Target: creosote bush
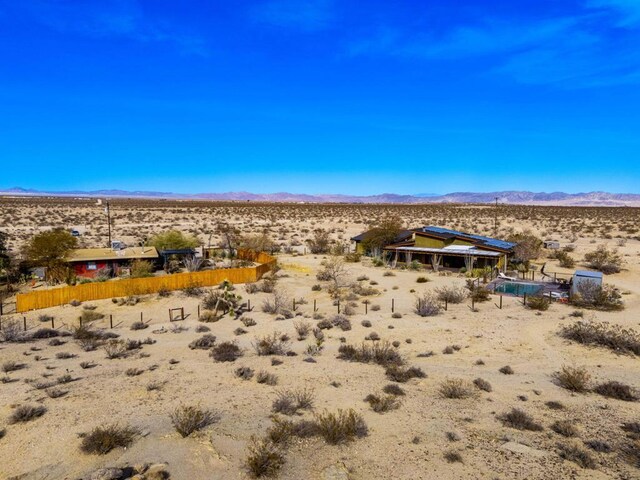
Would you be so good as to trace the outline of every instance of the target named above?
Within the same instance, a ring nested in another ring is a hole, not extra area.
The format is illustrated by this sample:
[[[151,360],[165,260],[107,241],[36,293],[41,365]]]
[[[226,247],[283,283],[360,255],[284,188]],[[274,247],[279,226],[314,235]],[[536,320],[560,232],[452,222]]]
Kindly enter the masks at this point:
[[[397,396],[388,394],[384,395],[369,394],[365,397],[364,401],[368,403],[373,411],[377,413],[383,413],[399,408],[400,402]]]
[[[210,334],[206,334],[201,337],[193,341],[189,345],[189,349],[202,349],[207,350],[211,348],[215,345],[216,340],[216,336]]]
[[[194,432],[200,430],[217,421],[217,414],[209,410],[203,409],[198,406],[191,406],[181,405],[174,410],[170,415],[172,423],[177,432],[184,438],[190,435]]]
[[[345,443],[368,435],[368,428],[362,416],[355,412],[353,409],[345,410],[338,409],[337,412],[333,412],[325,411],[319,414],[316,414],[314,420],[317,426],[318,432],[328,444],[336,444]]]
[[[563,388],[578,393],[584,393],[588,390],[591,377],[585,367],[563,366],[561,370],[553,374],[553,378],[556,383]]]
[[[559,333],[561,337],[586,345],[594,345],[604,347],[617,352],[623,353],[634,354],[640,356],[640,334],[635,330],[628,328],[624,328],[619,325],[613,325],[607,322],[598,322],[578,321],[577,323],[562,327]]]
[[[426,378],[426,375],[423,370],[418,367],[413,367],[405,368],[398,365],[392,364],[385,368],[385,373],[388,379],[392,381],[400,383],[404,383],[408,382],[411,378]]]
[[[99,454],[103,455],[108,453],[115,448],[122,447],[129,447],[138,433],[137,429],[126,426],[120,426],[116,424],[101,427],[96,427],[89,433],[84,435],[80,447],[81,451],[88,454]]]
[[[277,396],[272,405],[272,411],[275,413],[281,413],[285,415],[294,415],[300,410],[309,410],[313,408],[314,398],[314,393],[313,389],[307,388],[298,388],[300,389],[282,390],[277,392]]]
[[[524,411],[515,407],[512,410],[497,417],[504,425],[519,430],[538,431],[542,431],[543,427],[538,423],[528,414]]]
[[[25,423],[33,420],[42,416],[47,410],[44,406],[40,405],[18,405],[13,411],[9,417],[8,422],[10,424],[21,423]]]
[[[382,366],[401,365],[405,363],[400,354],[388,341],[378,342],[370,344],[363,343],[359,346],[355,346],[350,344],[343,344],[339,346],[337,359],[352,361],[363,363],[374,363]]]
[[[232,362],[241,357],[243,353],[240,347],[234,342],[225,341],[213,347],[210,353],[210,355],[215,361],[220,362]]]
[[[444,380],[439,386],[438,391],[441,397],[449,399],[467,399],[475,396],[476,392],[471,383],[462,379],[453,378]]]
[[[573,462],[586,469],[595,469],[597,465],[596,461],[589,452],[576,443],[569,444],[558,444],[558,453],[562,458]]]
[[[487,381],[481,378],[475,378],[473,382],[476,387],[481,390],[487,392],[492,392],[492,388],[491,384]]]
[[[527,298],[527,307],[532,310],[541,311],[545,311],[549,309],[550,303],[549,298],[542,296],[532,296]]]
[[[578,435],[578,430],[573,421],[567,420],[558,420],[551,425],[551,429],[555,432],[563,436],[568,437],[574,437]]]
[[[249,454],[246,462],[246,466],[250,476],[254,478],[275,477],[285,462],[284,456],[281,449],[271,441],[267,439],[258,439],[253,436],[249,449]]]
[[[279,355],[285,355],[289,347],[289,341],[279,332],[276,331],[269,335],[254,339],[253,346],[258,356]]]
[[[606,397],[624,401],[638,401],[640,398],[637,391],[630,386],[617,381],[609,381],[598,384],[592,389],[596,393]]]

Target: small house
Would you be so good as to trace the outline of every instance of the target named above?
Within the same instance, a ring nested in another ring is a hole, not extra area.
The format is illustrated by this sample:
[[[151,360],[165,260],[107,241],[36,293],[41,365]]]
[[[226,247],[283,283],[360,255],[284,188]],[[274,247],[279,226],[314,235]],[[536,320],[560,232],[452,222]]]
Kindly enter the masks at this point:
[[[67,255],[66,259],[67,263],[71,265],[76,276],[88,278],[93,278],[101,275],[108,276],[117,276],[128,274],[128,270],[131,264],[135,260],[147,260],[153,263],[157,261],[159,257],[158,253],[155,247],[131,247],[117,248],[121,245],[116,245],[116,248],[101,248],[79,249],[73,250]]]
[[[572,278],[571,287],[571,293],[572,295],[580,293],[581,288],[585,288],[586,284],[590,284],[597,287],[601,287],[603,282],[603,272],[593,271],[579,270],[574,273]]]

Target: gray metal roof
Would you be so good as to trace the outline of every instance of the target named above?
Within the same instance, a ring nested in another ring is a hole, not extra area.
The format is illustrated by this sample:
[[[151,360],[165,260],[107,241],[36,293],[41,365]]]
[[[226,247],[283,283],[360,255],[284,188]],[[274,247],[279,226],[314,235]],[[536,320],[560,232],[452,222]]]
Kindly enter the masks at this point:
[[[507,250],[514,248],[517,244],[506,241],[484,236],[471,234],[435,226],[425,226],[420,230],[425,233],[432,233],[440,235],[450,235],[475,240],[487,246]]]
[[[407,246],[391,248],[388,250],[395,250],[404,252],[423,253],[431,253],[447,255],[453,255],[464,256],[469,255],[474,256],[499,257],[503,255],[502,253],[493,251],[477,249],[478,248],[462,249],[440,248],[417,247]]]
[[[594,271],[581,270],[577,270],[574,274],[576,276],[582,277],[597,278],[603,278],[603,274],[602,272]]]

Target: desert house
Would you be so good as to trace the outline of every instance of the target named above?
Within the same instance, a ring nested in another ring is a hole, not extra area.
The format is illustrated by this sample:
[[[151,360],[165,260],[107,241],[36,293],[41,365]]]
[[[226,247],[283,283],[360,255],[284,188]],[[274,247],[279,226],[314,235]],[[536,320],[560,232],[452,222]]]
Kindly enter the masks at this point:
[[[66,260],[71,266],[76,276],[88,278],[94,278],[98,276],[119,276],[129,274],[129,267],[134,260],[146,260],[154,263],[158,261],[159,255],[155,247],[146,246],[140,247],[128,247],[124,246],[118,242],[112,242],[112,248],[99,248],[77,249],[73,250],[67,255]]]
[[[426,226],[402,232],[399,236],[399,240],[383,247],[384,257],[394,264],[401,262],[407,264],[416,261],[422,264],[429,265],[436,271],[442,268],[457,269],[464,268],[468,270],[487,267],[505,270],[516,244],[502,240],[434,226]],[[366,236],[367,232],[352,238],[356,245],[356,251],[358,251],[358,245]]]

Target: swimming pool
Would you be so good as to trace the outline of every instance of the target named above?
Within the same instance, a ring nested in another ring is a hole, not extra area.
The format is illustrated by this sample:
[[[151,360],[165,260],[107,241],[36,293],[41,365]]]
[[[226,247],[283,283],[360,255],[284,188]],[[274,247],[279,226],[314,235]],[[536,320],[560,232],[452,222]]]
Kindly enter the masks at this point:
[[[495,287],[495,293],[500,293],[518,296],[524,296],[525,293],[528,296],[534,296],[540,293],[544,286],[537,284],[533,283],[515,282],[505,282],[500,284]]]

